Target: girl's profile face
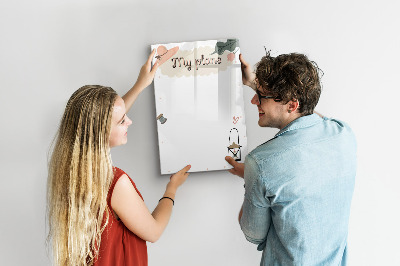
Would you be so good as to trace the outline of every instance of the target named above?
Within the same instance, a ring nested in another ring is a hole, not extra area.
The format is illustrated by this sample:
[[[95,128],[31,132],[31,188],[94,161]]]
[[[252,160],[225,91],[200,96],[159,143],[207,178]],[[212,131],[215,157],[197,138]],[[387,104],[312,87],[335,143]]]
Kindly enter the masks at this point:
[[[112,117],[111,128],[110,138],[109,143],[110,147],[113,147],[125,144],[127,143],[127,132],[128,128],[132,123],[132,121],[127,117],[126,112],[125,105],[123,99],[119,96],[118,95],[114,105]]]

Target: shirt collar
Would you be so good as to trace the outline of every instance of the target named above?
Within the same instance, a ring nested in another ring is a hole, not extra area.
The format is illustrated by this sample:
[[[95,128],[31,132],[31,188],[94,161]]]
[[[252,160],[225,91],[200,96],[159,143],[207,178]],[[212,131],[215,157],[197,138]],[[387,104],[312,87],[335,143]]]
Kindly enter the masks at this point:
[[[322,119],[319,115],[315,114],[310,114],[312,115],[308,115],[300,117],[294,120],[287,125],[278,132],[275,136],[276,137],[277,137],[286,133],[287,132],[298,129],[303,128],[309,127],[313,125],[322,121]]]

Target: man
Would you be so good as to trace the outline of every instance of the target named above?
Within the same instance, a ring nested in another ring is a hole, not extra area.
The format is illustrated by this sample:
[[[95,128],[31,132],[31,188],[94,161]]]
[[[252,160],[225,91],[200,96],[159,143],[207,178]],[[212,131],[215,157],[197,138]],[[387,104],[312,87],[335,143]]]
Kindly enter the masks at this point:
[[[272,139],[257,147],[246,156],[244,164],[236,162],[230,157],[225,158],[233,167],[229,172],[244,178],[245,184],[244,201],[239,216],[239,223],[247,240],[258,245],[258,250],[263,250],[261,265],[346,265],[348,222],[356,172],[356,143],[354,135],[349,126],[338,120],[326,118],[314,113],[321,91],[318,66],[303,54],[289,54],[272,57],[268,52],[257,65],[255,73],[240,55],[242,67],[243,83],[257,92],[250,102],[258,107],[259,115],[259,126],[276,128],[280,130]]]

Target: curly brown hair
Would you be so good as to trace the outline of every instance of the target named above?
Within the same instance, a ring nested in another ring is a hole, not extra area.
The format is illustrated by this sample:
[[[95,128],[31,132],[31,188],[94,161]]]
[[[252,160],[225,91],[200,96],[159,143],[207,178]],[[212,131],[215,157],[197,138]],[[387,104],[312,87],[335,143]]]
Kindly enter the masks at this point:
[[[298,101],[299,103],[299,113],[306,115],[312,114],[321,94],[320,73],[322,78],[323,73],[318,67],[316,63],[308,59],[306,55],[296,53],[284,54],[274,57],[270,56],[269,50],[266,55],[257,63],[255,72],[257,85],[262,88],[261,92],[271,94],[275,96],[275,100],[286,104],[291,100]]]

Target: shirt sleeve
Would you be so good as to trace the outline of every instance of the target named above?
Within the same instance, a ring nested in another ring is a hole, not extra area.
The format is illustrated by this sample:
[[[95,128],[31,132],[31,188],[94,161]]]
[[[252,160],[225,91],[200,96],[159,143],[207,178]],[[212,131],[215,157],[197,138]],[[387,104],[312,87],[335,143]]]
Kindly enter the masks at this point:
[[[263,244],[266,240],[268,231],[271,223],[270,204],[267,195],[265,186],[260,175],[260,170],[258,165],[254,158],[247,154],[245,161],[244,179],[245,181],[245,192],[242,215],[240,221],[241,230],[242,230],[247,240],[252,243],[257,244]]]

